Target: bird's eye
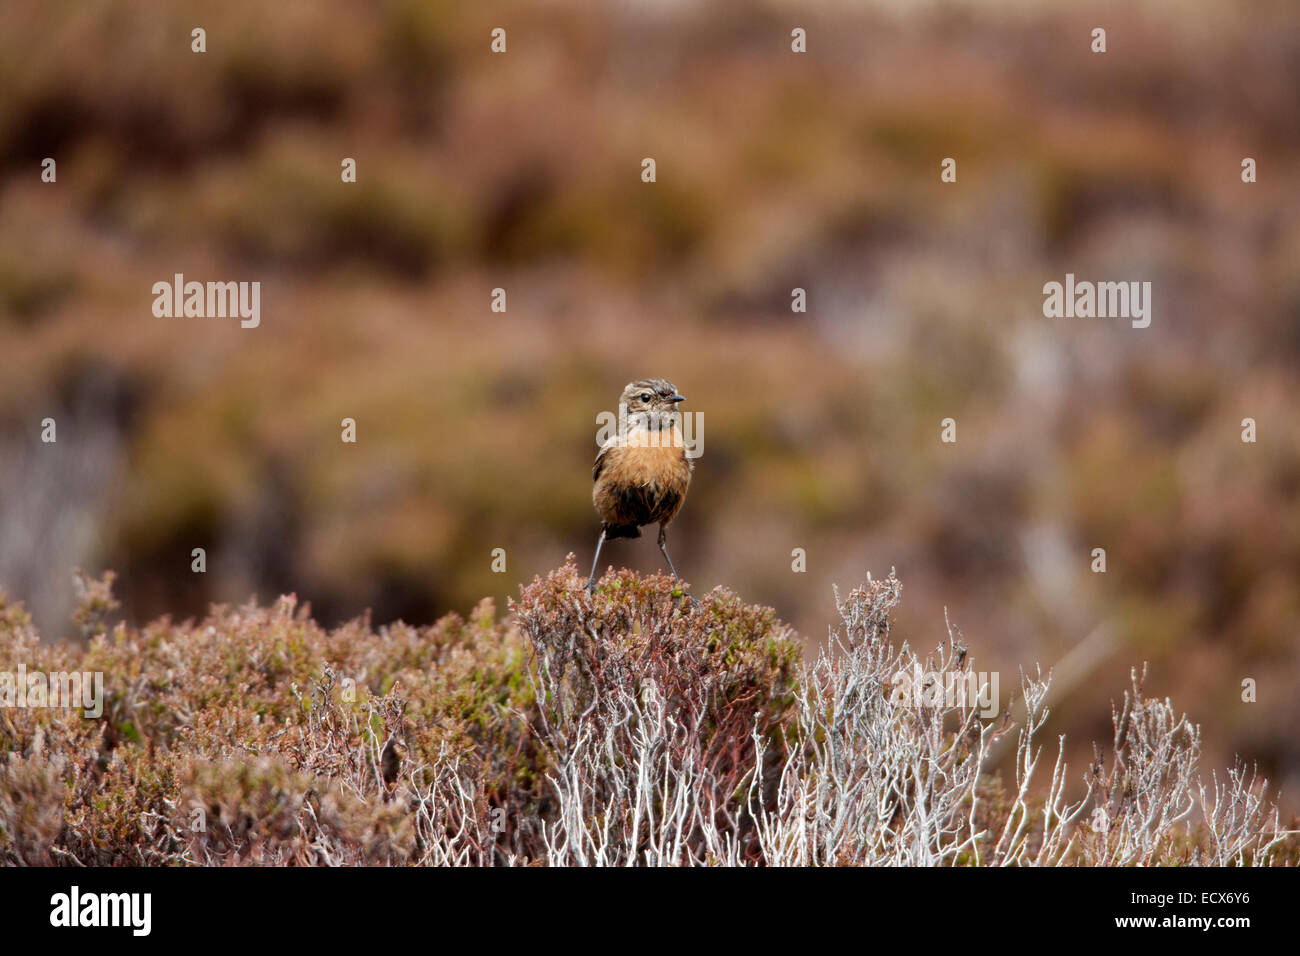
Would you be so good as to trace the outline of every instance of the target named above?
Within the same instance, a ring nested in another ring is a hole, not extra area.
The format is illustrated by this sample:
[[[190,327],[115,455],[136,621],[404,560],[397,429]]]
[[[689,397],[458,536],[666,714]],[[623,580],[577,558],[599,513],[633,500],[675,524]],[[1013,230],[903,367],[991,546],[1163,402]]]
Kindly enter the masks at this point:
[[[642,402],[648,402],[652,396],[648,393],[642,393],[639,397]]]

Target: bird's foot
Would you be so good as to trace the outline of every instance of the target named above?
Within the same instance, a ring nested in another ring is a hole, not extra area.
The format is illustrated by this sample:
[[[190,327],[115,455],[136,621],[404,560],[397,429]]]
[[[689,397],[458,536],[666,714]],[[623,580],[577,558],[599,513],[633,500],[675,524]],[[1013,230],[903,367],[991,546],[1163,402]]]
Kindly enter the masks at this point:
[[[697,610],[702,608],[700,601],[686,590],[679,580],[678,587],[674,593],[673,597],[686,597]]]

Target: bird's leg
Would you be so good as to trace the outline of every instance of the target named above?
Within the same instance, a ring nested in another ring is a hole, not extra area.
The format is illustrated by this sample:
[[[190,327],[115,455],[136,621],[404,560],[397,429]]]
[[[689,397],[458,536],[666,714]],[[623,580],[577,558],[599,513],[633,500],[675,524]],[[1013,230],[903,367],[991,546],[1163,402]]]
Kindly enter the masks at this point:
[[[672,562],[666,547],[666,528],[662,523],[659,528],[658,541],[658,545],[666,560],[670,569],[678,583],[681,584],[681,579]],[[700,606],[699,601],[693,596],[687,595],[696,607]]]
[[[666,528],[661,524],[659,528],[658,539],[658,545],[665,558],[672,573],[679,583],[681,580],[672,562],[666,547]]]
[[[594,587],[595,575],[600,553],[606,538],[606,531],[602,528],[597,544],[591,572],[586,587],[589,593],[594,592]]]

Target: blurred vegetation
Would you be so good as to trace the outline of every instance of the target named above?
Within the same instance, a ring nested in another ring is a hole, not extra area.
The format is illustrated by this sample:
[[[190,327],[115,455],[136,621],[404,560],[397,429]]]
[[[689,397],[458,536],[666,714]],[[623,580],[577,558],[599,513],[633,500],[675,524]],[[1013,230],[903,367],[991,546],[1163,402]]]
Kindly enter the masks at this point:
[[[328,624],[371,609],[376,620],[423,622],[511,590],[570,551],[590,556],[597,528],[588,495],[596,416],[633,377],[667,375],[705,418],[705,453],[674,535],[674,559],[698,592],[720,583],[763,598],[808,635],[828,616],[831,584],[897,566],[912,590],[899,630],[932,630],[947,609],[1011,674],[1026,655],[1058,660],[1103,621],[1113,644],[1057,708],[1055,722],[1084,740],[1104,735],[1109,693],[1136,657],[1152,659],[1151,688],[1202,714],[1210,762],[1248,754],[1293,797],[1300,787],[1300,697],[1300,425],[1295,416],[1300,337],[1300,13],[1292,2],[1148,3],[1081,12],[1068,5],[646,4],[491,4],[390,0],[271,6],[244,1],[166,9],[138,0],[101,4],[13,2],[0,10],[0,585],[29,602],[48,634],[66,626],[74,565],[118,570],[117,592],[131,621],[205,614],[209,604],[299,592]],[[1154,324],[1043,319],[1041,286],[1064,275],[1154,282]],[[174,275],[262,282],[262,325],[152,317],[150,286]],[[608,563],[658,569],[652,540],[612,546]],[[1104,21],[1111,52],[1090,54],[1088,32]],[[810,54],[789,53],[789,28],[808,28]],[[59,420],[59,445],[39,445],[43,417]],[[508,54],[487,52],[493,26],[508,28]],[[1241,157],[1259,160],[1260,182],[1240,183]],[[958,159],[958,184],[939,183],[943,157]],[[641,157],[657,158],[658,183],[640,183]],[[339,442],[343,417],[358,421],[358,445]],[[339,182],[342,157],[358,160],[358,183]],[[808,290],[808,314],[789,312],[793,287]],[[1089,573],[1093,547],[1107,548],[1107,574]],[[58,159],[58,184],[39,182],[45,156]],[[1245,416],[1259,422],[1258,445],[1239,441]],[[194,547],[207,548],[208,574],[189,572]],[[957,445],[938,442],[945,417],[958,421]],[[1245,677],[1259,680],[1259,703],[1240,702]],[[207,29],[207,54],[189,51],[194,26]],[[790,573],[794,547],[807,549],[808,573]],[[508,313],[488,310],[495,287],[508,292]],[[495,547],[507,549],[508,574],[491,573]]]

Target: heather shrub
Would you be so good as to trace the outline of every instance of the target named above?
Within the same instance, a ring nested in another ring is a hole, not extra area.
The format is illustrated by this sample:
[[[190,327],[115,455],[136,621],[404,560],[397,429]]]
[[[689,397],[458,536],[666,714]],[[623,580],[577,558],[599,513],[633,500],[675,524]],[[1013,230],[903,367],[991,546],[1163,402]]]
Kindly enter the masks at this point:
[[[545,750],[560,813],[545,831],[548,860],[580,863],[677,862],[684,856],[698,860],[715,829],[737,842],[732,850],[750,846],[744,837],[752,828],[738,794],[745,792],[762,746],[780,746],[781,723],[794,695],[800,642],[770,609],[744,605],[734,594],[715,590],[695,609],[671,579],[660,575],[644,578],[626,570],[605,577],[592,599],[576,569],[572,562],[525,589],[516,609],[519,625],[536,650],[533,684],[540,689],[536,730]]]
[[[1166,701],[1146,698],[1139,673],[1113,715],[1114,737],[1089,767],[1070,775],[1061,748],[1041,766],[1050,674],[1023,677],[1018,700],[990,719],[967,700],[896,692],[899,673],[925,673],[940,686],[970,676],[972,654],[954,629],[925,655],[892,638],[890,617],[902,594],[898,579],[870,580],[837,603],[839,619],[814,661],[801,661],[802,641],[771,612],[718,588],[694,607],[668,576],[607,575],[590,596],[573,561],[524,587],[504,618],[488,603],[425,627],[372,627],[365,618],[327,631],[290,595],[267,607],[214,607],[204,620],[112,626],[112,580],[82,581],[78,620],[91,636],[86,646],[41,644],[24,609],[0,597],[0,672],[99,671],[104,675],[103,712],[96,720],[72,708],[0,707],[0,862],[12,865],[588,865],[639,864],[992,865],[1276,864],[1297,861],[1296,833],[1281,828],[1265,782],[1242,766],[1204,782],[1197,769],[1200,731]],[[989,770],[1001,746],[1015,747],[1015,771],[1004,781]]]

